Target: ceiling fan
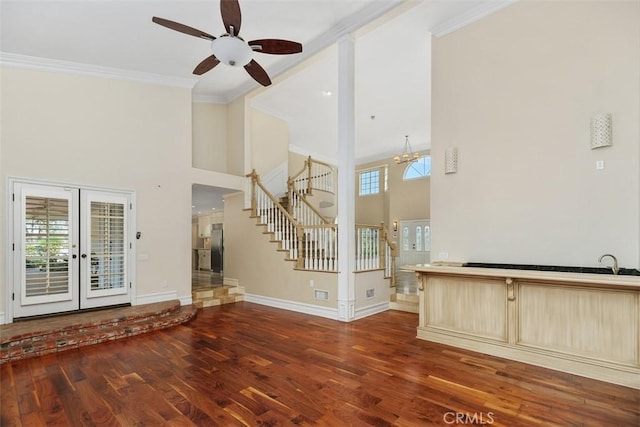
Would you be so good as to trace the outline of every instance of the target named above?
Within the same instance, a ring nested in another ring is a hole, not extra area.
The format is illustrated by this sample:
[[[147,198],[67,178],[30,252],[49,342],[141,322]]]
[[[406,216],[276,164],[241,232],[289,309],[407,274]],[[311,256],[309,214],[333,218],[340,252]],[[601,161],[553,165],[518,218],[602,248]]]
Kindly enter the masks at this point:
[[[201,75],[211,70],[221,62],[233,67],[243,67],[253,79],[264,86],[269,86],[271,81],[267,73],[252,57],[254,52],[280,55],[302,53],[302,45],[297,42],[279,39],[260,39],[247,42],[239,36],[241,24],[241,12],[238,0],[220,0],[221,13],[226,32],[217,38],[207,33],[180,23],[157,17],[152,18],[152,22],[179,32],[211,41],[211,49],[213,54],[202,61],[193,69],[193,74]]]

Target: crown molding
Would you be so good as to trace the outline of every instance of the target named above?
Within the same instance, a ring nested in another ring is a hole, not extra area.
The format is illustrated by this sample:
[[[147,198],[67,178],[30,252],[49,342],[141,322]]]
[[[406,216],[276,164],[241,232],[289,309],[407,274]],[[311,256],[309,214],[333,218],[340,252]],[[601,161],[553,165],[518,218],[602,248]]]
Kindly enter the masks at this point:
[[[250,107],[261,112],[274,117],[278,119],[282,120],[288,123],[291,123],[293,119],[290,116],[276,112],[274,112],[265,107],[262,103],[253,98],[249,103]]]
[[[0,52],[0,65],[5,66],[71,74],[82,75],[112,79],[124,80],[168,86],[187,88],[192,89],[195,84],[198,80],[194,78],[183,78],[115,68],[92,65],[54,59],[22,55],[4,52]]]
[[[450,19],[433,26],[431,30],[432,35],[436,37],[442,37],[476,21],[502,9],[516,2],[518,0],[489,0],[460,14]]]
[[[228,104],[229,100],[226,97],[207,94],[193,93],[192,98],[192,102],[197,103],[220,104]]]

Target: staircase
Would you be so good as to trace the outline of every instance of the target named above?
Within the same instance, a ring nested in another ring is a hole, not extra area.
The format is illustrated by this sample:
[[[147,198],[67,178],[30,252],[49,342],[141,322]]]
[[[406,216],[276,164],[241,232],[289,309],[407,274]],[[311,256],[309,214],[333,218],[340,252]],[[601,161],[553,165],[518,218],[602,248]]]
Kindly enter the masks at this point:
[[[295,268],[301,270],[331,272],[337,272],[338,262],[337,225],[325,218],[316,207],[310,203],[308,197],[316,190],[333,195],[334,170],[330,165],[313,161],[310,157],[305,163],[305,168],[299,173],[288,179],[287,192],[285,197],[276,199],[263,184],[255,170],[247,176],[252,179],[251,194],[251,217],[256,219],[258,225],[264,227],[263,233],[271,235],[270,241],[278,244],[278,250],[287,252],[286,260],[295,261]],[[389,241],[384,225],[370,225],[356,224],[355,261],[355,272],[378,270],[384,270],[384,277],[390,279],[390,286],[394,286],[394,264],[395,248]]]
[[[223,285],[225,286],[209,289],[192,291],[192,297],[193,305],[198,309],[243,301],[245,292],[244,287],[238,286],[231,286]]]
[[[195,318],[198,309],[193,305],[181,306],[178,300],[157,303],[62,315],[22,321],[0,326],[0,364],[8,362],[67,350],[133,336],[158,330],[185,323]]]

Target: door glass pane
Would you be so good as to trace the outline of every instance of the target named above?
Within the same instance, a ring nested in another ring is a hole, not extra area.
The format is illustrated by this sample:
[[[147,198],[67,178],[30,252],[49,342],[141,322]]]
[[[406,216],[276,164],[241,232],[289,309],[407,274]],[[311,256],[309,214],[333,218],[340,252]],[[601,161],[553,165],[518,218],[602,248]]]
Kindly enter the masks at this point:
[[[424,250],[426,251],[430,251],[430,225],[429,227],[428,225],[424,227]]]
[[[416,245],[415,247],[416,251],[421,251],[422,249],[422,228],[419,226],[417,226],[415,231],[416,233],[415,239]]]
[[[124,205],[120,203],[110,203],[91,201],[91,272],[90,287],[92,291],[119,288],[124,288],[125,284],[124,278],[125,268],[125,212]]]
[[[408,251],[409,249],[409,228],[406,226],[404,226],[402,232],[402,239],[403,249],[404,251]]]
[[[69,289],[69,200],[44,197],[27,196],[25,210],[25,241],[24,245],[26,274],[25,296],[29,297],[67,293]]]

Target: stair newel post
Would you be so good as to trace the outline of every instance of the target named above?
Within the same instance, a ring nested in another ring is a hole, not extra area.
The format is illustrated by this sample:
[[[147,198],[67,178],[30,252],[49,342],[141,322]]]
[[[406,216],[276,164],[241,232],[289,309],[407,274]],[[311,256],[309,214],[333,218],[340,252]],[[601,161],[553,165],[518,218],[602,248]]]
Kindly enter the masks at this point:
[[[294,192],[293,190],[295,185],[293,180],[292,177],[288,177],[287,180],[287,212],[289,212],[295,219],[295,215],[293,215],[293,202]]]
[[[391,251],[390,250],[391,258],[390,264],[391,268],[391,286],[394,287],[396,286],[396,262],[395,264],[396,251],[397,247],[395,243],[391,242],[393,243],[390,243]]]
[[[309,156],[307,162],[307,191],[306,195],[312,195],[312,160],[311,156]]]
[[[385,227],[383,222],[381,222],[379,230],[380,230],[379,234],[378,251],[379,265],[384,268],[386,265],[386,245],[387,235]]]
[[[258,177],[254,168],[251,173],[247,175],[247,177],[251,177],[252,182],[251,191],[251,211],[253,217],[257,216],[257,204],[256,193],[257,181]]]
[[[304,230],[300,224],[296,224],[295,227],[297,236],[297,258],[296,267],[300,269],[305,269],[303,254],[304,242]]]

